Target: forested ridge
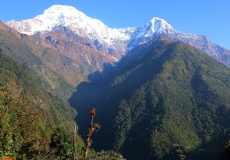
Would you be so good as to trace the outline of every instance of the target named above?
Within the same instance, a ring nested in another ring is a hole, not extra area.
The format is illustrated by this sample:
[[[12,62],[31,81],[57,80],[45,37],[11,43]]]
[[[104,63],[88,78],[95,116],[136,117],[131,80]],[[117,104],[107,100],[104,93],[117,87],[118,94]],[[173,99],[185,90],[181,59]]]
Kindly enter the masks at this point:
[[[176,159],[185,157],[188,159],[217,159],[224,145],[229,137],[229,118],[230,110],[229,106],[230,88],[230,72],[229,68],[208,56],[191,46],[181,43],[162,42],[157,45],[147,44],[138,48],[123,58],[111,74],[104,78],[83,84],[77,88],[79,90],[75,94],[75,98],[83,94],[87,100],[83,102],[77,98],[75,103],[79,105],[79,112],[83,112],[80,105],[92,105],[98,110],[99,120],[102,126],[107,128],[107,130],[102,130],[95,138],[95,148],[100,149],[103,147],[113,149],[122,153],[126,158],[135,159]],[[82,91],[86,89],[92,88],[89,94]],[[104,142],[99,141],[103,136]],[[80,128],[82,127],[79,122]]]

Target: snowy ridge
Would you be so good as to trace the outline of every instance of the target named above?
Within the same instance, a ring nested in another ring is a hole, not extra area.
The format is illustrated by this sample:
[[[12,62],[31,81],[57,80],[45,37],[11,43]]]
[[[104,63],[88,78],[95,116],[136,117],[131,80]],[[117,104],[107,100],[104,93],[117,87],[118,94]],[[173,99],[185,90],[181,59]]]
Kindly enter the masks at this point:
[[[93,40],[99,40],[100,43],[105,42],[109,45],[115,41],[121,41],[125,42],[135,40],[142,38],[151,37],[157,34],[167,34],[174,35],[178,37],[178,35],[189,38],[196,38],[200,35],[194,35],[176,31],[173,27],[164,20],[157,17],[155,17],[147,23],[142,27],[130,28],[110,28],[100,21],[101,20],[91,18],[87,16],[83,13],[79,11],[75,8],[71,6],[59,5],[54,5],[49,8],[45,10],[43,14],[39,15],[34,18],[17,22],[13,20],[6,23],[6,24],[24,34],[32,35],[38,32],[48,32],[53,30],[57,26],[63,26],[67,27],[78,34],[84,37],[85,36]],[[82,34],[82,30],[86,32]],[[81,32],[78,31],[81,29]]]
[[[99,20],[88,17],[83,13],[79,11],[73,7],[69,6],[57,5],[53,5],[53,6],[44,11],[45,12],[41,15],[36,16],[35,18],[21,21],[20,22],[12,21],[7,22],[7,23],[10,27],[14,28],[20,32],[25,34],[32,35],[38,32],[46,32],[51,31],[57,26],[61,25],[69,28],[82,36],[88,36],[90,39],[95,40],[100,40],[98,41],[102,43],[102,41],[108,43],[106,44],[110,45],[111,41],[119,39],[122,40],[126,41],[131,37],[128,35],[124,33],[128,30],[132,30],[132,28],[115,29],[109,28],[103,23]],[[85,35],[79,32],[79,28],[85,31],[86,33]]]
[[[59,27],[66,27],[81,37],[90,39],[93,45],[95,45],[98,50],[104,50],[110,55],[113,51],[118,52],[119,56],[115,57],[119,59],[123,55],[124,55],[130,50],[142,43],[145,43],[152,40],[156,37],[163,34],[167,36],[174,41],[181,41],[197,48],[220,61],[222,61],[226,64],[230,64],[228,56],[223,56],[226,52],[230,55],[229,51],[227,51],[219,46],[210,41],[206,36],[201,35],[189,34],[175,30],[173,27],[164,20],[157,17],[155,17],[143,26],[134,28],[109,28],[103,23],[97,19],[94,19],[87,16],[73,7],[69,6],[58,5],[54,5],[49,8],[45,10],[43,14],[39,15],[34,18],[17,22],[15,21],[10,21],[5,24],[13,28],[22,33],[32,35],[38,33],[36,32],[44,33],[52,31]]]
[[[87,16],[83,13],[79,11],[75,8],[70,6],[54,5],[49,8],[45,10],[43,14],[39,15],[34,18],[17,22],[15,21],[10,21],[6,24],[24,34],[32,35],[38,32],[43,33],[51,31],[57,26],[63,26],[67,27],[73,31],[77,34],[83,37],[87,37],[94,41],[98,41],[108,47],[119,41],[124,48],[130,41],[141,38],[151,36],[156,33],[160,33],[169,32],[175,30],[165,21],[157,17],[153,18],[152,20],[142,27],[136,28],[109,28],[103,23],[97,19],[93,19]],[[130,49],[134,47],[133,45]]]

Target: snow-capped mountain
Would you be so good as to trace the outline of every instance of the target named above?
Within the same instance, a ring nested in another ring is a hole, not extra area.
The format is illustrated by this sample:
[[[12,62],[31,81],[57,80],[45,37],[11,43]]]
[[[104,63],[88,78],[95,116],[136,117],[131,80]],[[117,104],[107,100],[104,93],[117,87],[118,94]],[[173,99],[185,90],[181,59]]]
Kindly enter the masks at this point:
[[[138,45],[149,41],[152,40],[161,35],[165,35],[171,39],[173,41],[180,41],[193,46],[197,48],[210,56],[227,65],[230,66],[230,51],[213,43],[212,41],[205,36],[204,35],[200,35],[190,34],[182,32],[176,30],[169,24],[164,20],[159,18],[155,17],[147,23],[142,27],[137,27],[131,36],[130,41],[128,45],[128,50],[130,50]]]
[[[156,37],[160,35],[164,35],[168,36],[171,40],[176,41],[181,41],[185,43],[189,44],[197,48],[227,65],[230,66],[230,51],[219,46],[211,42],[206,36],[200,35],[189,34],[177,31],[169,24],[165,20],[155,17],[143,26],[134,28],[111,28],[107,27],[104,23],[99,20],[91,18],[87,16],[73,7],[69,6],[55,5],[44,11],[43,15],[39,15],[34,18],[17,22],[15,21],[10,21],[6,24],[22,33],[32,35],[38,35],[46,39],[44,36],[51,36],[47,34],[55,31],[57,33],[64,28],[64,31],[68,30],[71,31],[71,34],[75,34],[82,38],[87,39],[85,44],[90,46],[95,47],[100,51],[104,51],[113,57],[115,61],[119,60],[121,56],[126,54],[130,50],[142,43],[152,40]],[[65,32],[64,35],[67,38],[71,37],[68,31],[68,36]]]
[[[124,28],[118,29],[114,28],[110,28],[100,21],[96,19],[93,19],[87,16],[73,7],[70,6],[54,5],[47,10],[46,9],[42,15],[39,15],[32,19],[19,21],[21,22],[11,21],[7,22],[8,25],[22,33],[26,34],[31,35],[35,34],[39,32],[43,34],[49,32],[53,30],[58,26],[62,26],[66,27],[71,30],[76,34],[82,37],[91,39],[91,40],[101,44],[106,47],[110,47],[114,45],[114,42],[120,41],[120,45],[127,45],[127,42],[130,38],[130,36],[134,29],[132,28]]]
[[[130,50],[138,45],[138,44],[143,43],[144,43],[153,39],[156,35],[165,34],[173,34],[177,31],[173,29],[173,27],[164,20],[157,17],[155,17],[147,23],[142,27],[140,27],[136,28],[130,38],[130,42],[128,46],[128,50]]]

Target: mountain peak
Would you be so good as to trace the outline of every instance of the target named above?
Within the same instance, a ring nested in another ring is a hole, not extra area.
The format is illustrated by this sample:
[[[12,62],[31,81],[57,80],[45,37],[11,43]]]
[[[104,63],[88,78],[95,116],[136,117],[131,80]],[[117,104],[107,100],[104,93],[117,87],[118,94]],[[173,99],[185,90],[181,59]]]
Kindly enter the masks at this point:
[[[74,10],[78,10],[72,6],[66,5],[62,5],[56,4],[54,5],[53,5],[44,11],[53,10],[57,11],[64,10],[70,10],[68,11]]]
[[[23,33],[31,35],[36,33],[37,32],[44,32],[51,31],[56,26],[62,25],[63,26],[68,26],[72,25],[72,27],[77,28],[89,29],[87,27],[92,25],[96,23],[96,24],[100,23],[100,25],[103,24],[103,23],[96,19],[91,19],[93,18],[88,17],[83,13],[79,11],[75,8],[71,6],[63,5],[54,5],[49,8],[45,10],[43,14],[37,16],[31,19],[23,20],[19,22],[11,21],[7,22],[8,25],[14,28],[20,32]]]
[[[152,20],[151,20],[145,25],[147,26],[151,26],[152,33],[153,32],[161,32],[159,33],[170,30],[174,30],[173,27],[164,20],[160,18],[157,17],[153,17]]]
[[[52,20],[57,19],[61,21],[62,21],[66,18],[68,19],[72,19],[78,17],[85,17],[87,16],[83,13],[79,11],[75,8],[71,6],[63,5],[54,5],[49,8],[45,10],[43,15],[39,15],[41,16],[52,17]],[[38,15],[37,17],[39,17]]]
[[[76,23],[77,26],[81,28],[82,27],[80,22],[88,22],[90,18],[88,17],[83,13],[79,11],[75,8],[70,6],[60,5],[54,5],[49,8],[45,10],[43,14],[41,15],[36,16],[34,19],[40,21],[40,23],[41,27],[43,27],[42,31],[49,31],[53,29],[54,27],[59,25],[68,26],[74,23]],[[41,28],[38,28],[36,30],[40,31]],[[36,28],[34,25],[33,28]],[[85,25],[84,23],[83,25]]]
[[[56,27],[61,25],[67,27],[79,35],[83,37],[87,37],[93,40],[97,39],[100,43],[105,42],[108,46],[111,42],[109,41],[112,39],[118,40],[116,39],[121,39],[125,41],[129,40],[129,35],[126,34],[126,31],[132,32],[133,28],[123,29],[114,29],[107,27],[104,23],[97,19],[91,18],[87,16],[83,13],[79,11],[75,8],[71,6],[63,5],[54,5],[49,8],[45,10],[43,14],[37,16],[31,19],[20,21],[19,22],[11,21],[7,22],[7,25],[19,31],[19,32],[27,34],[32,35],[38,32],[47,32],[52,31]]]

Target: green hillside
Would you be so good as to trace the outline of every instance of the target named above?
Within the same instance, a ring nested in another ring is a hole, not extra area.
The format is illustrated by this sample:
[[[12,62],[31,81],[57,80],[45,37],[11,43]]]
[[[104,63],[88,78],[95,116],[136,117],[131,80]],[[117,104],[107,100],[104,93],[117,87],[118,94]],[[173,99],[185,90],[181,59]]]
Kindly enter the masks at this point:
[[[15,156],[20,159],[23,155],[28,158],[31,156],[44,156],[42,152],[48,152],[49,149],[50,137],[54,130],[59,126],[63,126],[68,133],[73,133],[74,119],[76,115],[76,111],[70,107],[68,103],[57,97],[50,94],[42,89],[33,79],[29,74],[25,72],[21,66],[13,60],[2,54],[0,54],[0,129],[1,127],[0,136],[0,158],[7,156]],[[81,138],[78,137],[78,141],[82,146]]]
[[[2,29],[1,26],[5,25],[0,21],[0,53],[6,55],[10,57],[21,65],[29,74],[33,75],[33,79],[42,86],[42,88],[51,93],[60,97],[67,99],[71,94],[74,90],[72,86],[66,82],[67,81],[52,69],[52,65],[50,63],[51,59],[55,67],[55,63],[59,63],[58,54],[51,49],[46,48],[39,44],[37,44],[33,38],[29,36],[21,34],[13,30],[8,30],[11,28],[6,27]],[[49,55],[49,59],[47,61],[47,55]],[[62,66],[62,64],[59,65]]]
[[[127,146],[141,139],[146,140],[150,140],[150,149],[158,158],[162,158],[168,154],[175,154],[175,149],[185,151],[194,151],[204,147],[208,154],[217,153],[218,149],[221,145],[214,141],[217,138],[224,138],[225,134],[229,133],[229,125],[225,122],[228,122],[229,104],[230,91],[229,82],[230,73],[229,69],[194,49],[183,44],[182,43],[165,46],[160,50],[155,50],[155,54],[157,58],[146,56],[152,52],[145,54],[148,63],[152,63],[151,58],[161,64],[157,74],[156,74],[147,82],[141,85],[129,98],[122,101],[119,106],[120,110],[115,119],[115,128],[119,127],[119,125],[126,124],[122,131],[115,133],[117,142],[114,144],[120,149],[128,152]],[[151,73],[151,69],[155,69],[150,65],[146,65],[144,71]],[[135,72],[137,78],[142,75],[143,70]],[[140,129],[144,131],[144,135],[135,135]],[[122,117],[127,109],[126,116],[131,117],[131,119]],[[134,140],[128,141],[126,137],[130,137]],[[202,159],[199,154],[196,158]],[[147,62],[140,61],[144,64]],[[127,113],[131,114],[128,116]],[[150,115],[146,113],[151,113]]]
[[[20,65],[11,59],[6,56],[2,54],[0,54],[0,79],[1,85],[5,86],[8,88],[12,95],[21,99],[24,101],[28,101],[33,104],[31,105],[35,108],[40,108],[46,116],[46,121],[51,124],[56,126],[60,124],[69,126],[73,124],[73,120],[76,115],[76,111],[69,106],[69,104],[64,101],[56,96],[54,96],[43,90],[33,79],[28,73],[26,73]]]
[[[85,106],[94,106],[98,111],[98,120],[104,129],[95,137],[94,144],[96,149],[111,148],[121,152],[126,158],[135,159],[177,159],[185,157],[188,159],[216,159],[225,142],[229,137],[230,127],[229,123],[230,105],[230,69],[196,49],[188,45],[181,43],[167,43],[163,42],[159,45],[151,44],[144,45],[128,54],[117,66],[112,74],[107,76],[109,78],[82,84],[77,88],[78,92],[75,93],[75,99],[80,118]],[[85,99],[77,99],[76,96],[84,95]],[[82,125],[80,123],[80,130]]]
[[[77,114],[76,110],[70,107],[66,100],[73,91],[73,87],[68,84],[64,79],[47,66],[42,60],[39,54],[46,52],[47,53],[53,52],[35,43],[31,37],[19,33],[11,29],[1,22],[0,23],[0,159],[6,157],[14,157],[18,159],[29,159],[39,157],[39,159],[49,159],[49,156],[53,156],[50,159],[57,158],[63,156],[67,159],[73,156],[73,130],[75,122],[74,119]],[[51,147],[49,143],[59,143],[61,142],[52,142],[52,136],[59,127],[62,127],[63,132],[57,134],[70,138],[62,140],[62,141],[59,147],[65,145],[62,150],[72,149],[71,153],[56,153],[56,147]],[[83,144],[82,139],[77,135],[78,150],[82,151]]]

